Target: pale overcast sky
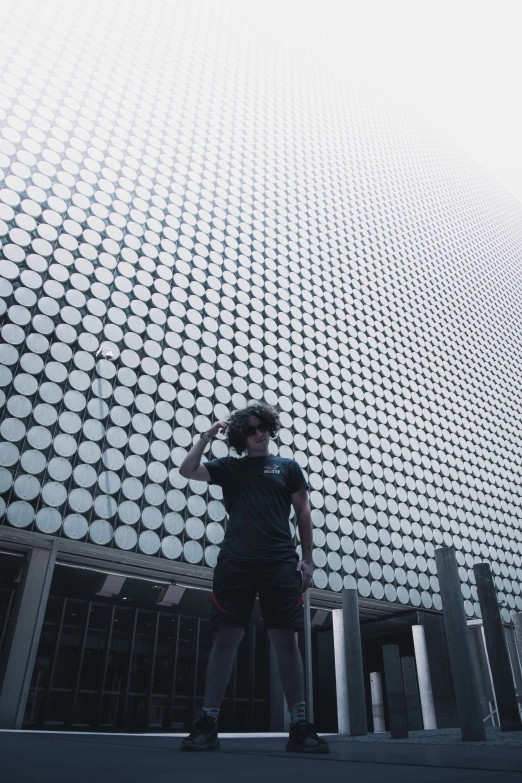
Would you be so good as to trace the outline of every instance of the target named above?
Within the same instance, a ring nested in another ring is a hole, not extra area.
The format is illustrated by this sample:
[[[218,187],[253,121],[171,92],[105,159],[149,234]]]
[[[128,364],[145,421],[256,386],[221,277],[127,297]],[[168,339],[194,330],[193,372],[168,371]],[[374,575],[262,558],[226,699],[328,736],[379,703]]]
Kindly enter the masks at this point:
[[[364,78],[371,79],[387,89],[389,99],[392,95],[421,114],[438,130],[477,161],[522,203],[522,4],[517,0],[323,0],[300,0],[298,8],[306,10],[305,34],[311,44],[320,41],[326,56],[338,59],[340,67],[358,71]]]

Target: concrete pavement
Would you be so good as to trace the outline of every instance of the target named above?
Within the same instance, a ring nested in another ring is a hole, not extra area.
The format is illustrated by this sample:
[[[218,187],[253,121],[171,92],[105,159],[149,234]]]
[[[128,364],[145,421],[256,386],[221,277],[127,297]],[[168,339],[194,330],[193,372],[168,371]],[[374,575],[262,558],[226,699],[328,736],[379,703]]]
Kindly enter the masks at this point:
[[[326,736],[332,751],[330,755],[318,757],[290,754],[285,751],[286,735],[257,736],[221,735],[222,750],[215,753],[180,753],[178,749],[182,735],[131,735],[1,731],[0,735],[1,783],[90,783],[107,780],[113,783],[201,783],[281,783],[294,780],[306,783],[324,775],[351,783],[445,783],[460,781],[464,783],[522,783],[522,737],[511,736],[511,743],[498,742],[499,732],[490,733],[491,743],[461,743],[455,732],[432,738],[427,741],[390,741],[386,735],[374,735],[360,739],[337,735]]]

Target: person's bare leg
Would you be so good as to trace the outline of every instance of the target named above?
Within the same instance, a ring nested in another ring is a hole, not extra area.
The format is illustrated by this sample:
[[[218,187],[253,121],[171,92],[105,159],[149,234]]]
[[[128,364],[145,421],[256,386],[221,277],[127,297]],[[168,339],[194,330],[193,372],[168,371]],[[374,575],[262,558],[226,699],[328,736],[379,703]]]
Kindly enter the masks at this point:
[[[209,658],[206,677],[206,685],[204,697],[204,707],[219,708],[229,681],[237,648],[244,634],[244,628],[235,628],[222,626],[218,629]]]
[[[290,719],[289,738],[285,749],[290,752],[321,753],[329,753],[330,749],[326,741],[318,736],[313,725],[307,719],[305,696],[305,687],[303,663],[298,645],[295,631],[290,629],[269,629],[268,632],[275,649],[280,677],[287,702]]]
[[[299,649],[295,629],[268,629],[269,636],[274,646],[278,663],[278,668],[282,685],[289,709],[295,705],[305,701],[304,671],[301,654]]]

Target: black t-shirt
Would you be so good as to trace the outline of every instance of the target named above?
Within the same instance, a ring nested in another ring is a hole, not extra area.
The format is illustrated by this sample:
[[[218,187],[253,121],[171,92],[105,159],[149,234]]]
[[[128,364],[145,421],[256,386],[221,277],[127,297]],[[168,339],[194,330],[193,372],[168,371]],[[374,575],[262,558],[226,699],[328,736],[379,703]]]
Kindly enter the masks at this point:
[[[299,464],[293,460],[270,455],[265,457],[226,457],[203,463],[210,474],[211,483],[222,486],[225,507],[229,516],[223,543],[220,550],[219,559],[229,558],[246,559],[277,559],[296,556],[295,545],[290,532],[289,522],[292,494],[308,486]]]

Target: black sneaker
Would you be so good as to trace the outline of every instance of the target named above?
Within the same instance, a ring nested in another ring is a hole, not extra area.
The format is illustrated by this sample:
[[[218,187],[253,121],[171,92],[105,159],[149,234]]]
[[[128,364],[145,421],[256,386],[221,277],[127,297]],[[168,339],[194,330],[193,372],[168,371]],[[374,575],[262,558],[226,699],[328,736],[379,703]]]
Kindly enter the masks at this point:
[[[290,726],[289,738],[285,749],[290,752],[319,753],[326,754],[330,754],[330,748],[326,741],[318,736],[315,730],[314,724],[303,721],[300,721]]]
[[[218,738],[217,722],[209,716],[204,716],[196,721],[192,730],[188,737],[183,740],[180,747],[180,751],[208,751],[219,750],[220,746],[220,742]]]

